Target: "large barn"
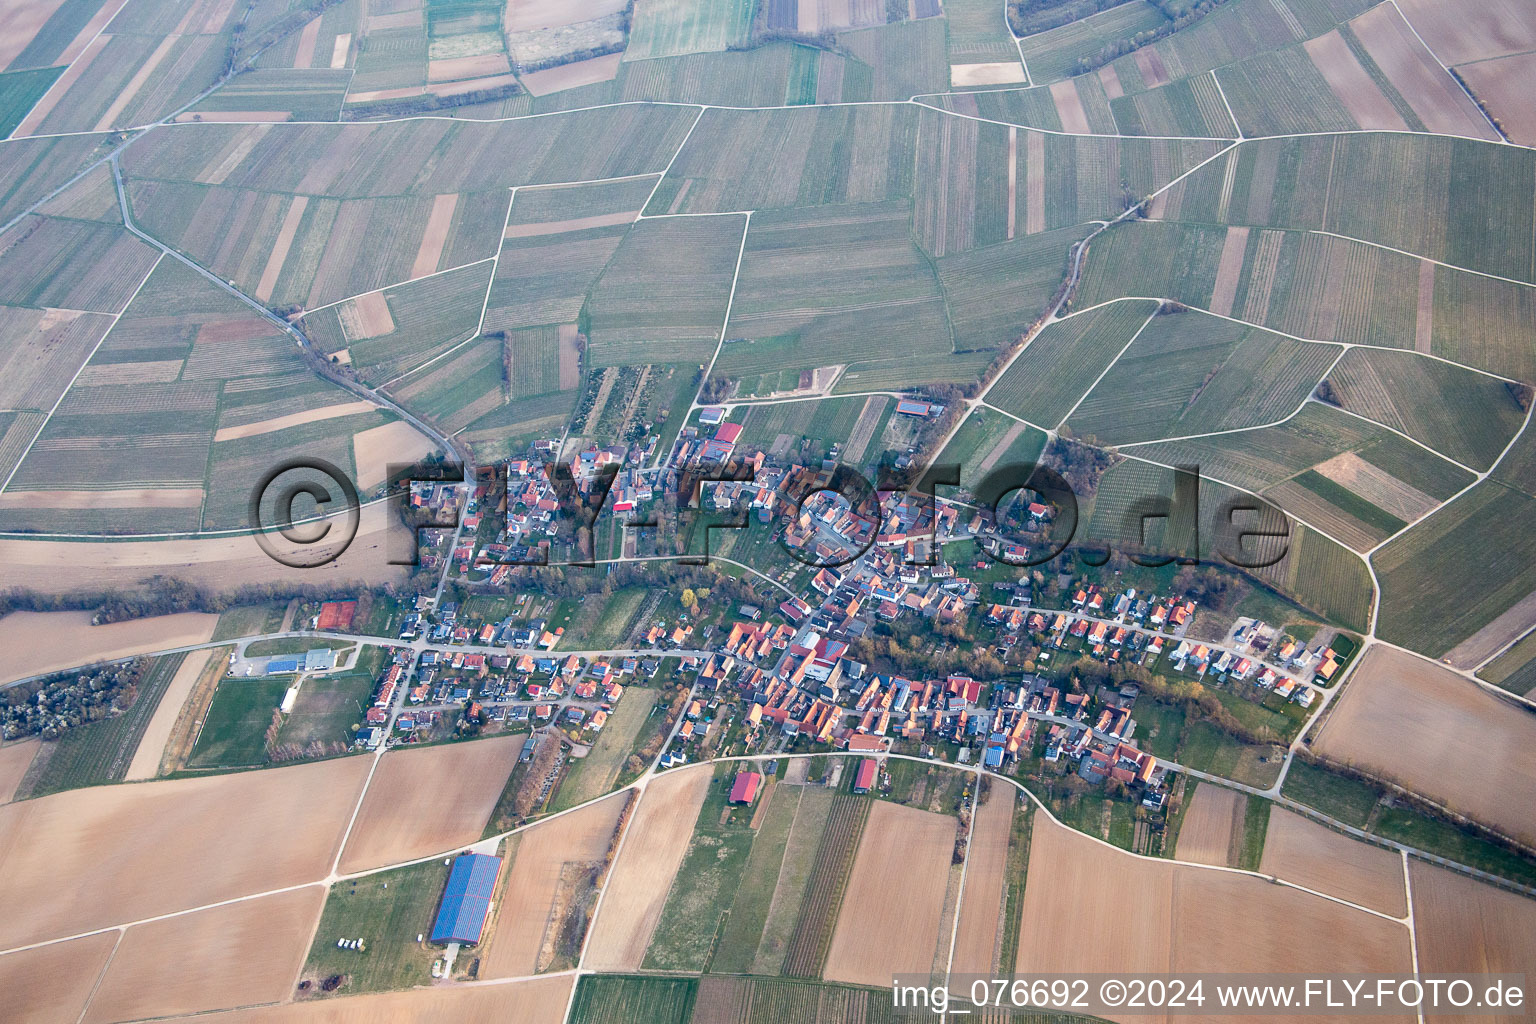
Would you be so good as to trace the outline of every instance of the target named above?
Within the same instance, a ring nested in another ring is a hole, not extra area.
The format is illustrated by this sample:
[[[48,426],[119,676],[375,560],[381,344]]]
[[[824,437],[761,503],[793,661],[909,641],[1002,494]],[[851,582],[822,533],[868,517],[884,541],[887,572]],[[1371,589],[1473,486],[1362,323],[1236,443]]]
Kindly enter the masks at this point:
[[[480,940],[493,896],[502,858],[483,854],[463,854],[454,861],[431,936],[433,943],[456,942],[467,945],[477,944]]]

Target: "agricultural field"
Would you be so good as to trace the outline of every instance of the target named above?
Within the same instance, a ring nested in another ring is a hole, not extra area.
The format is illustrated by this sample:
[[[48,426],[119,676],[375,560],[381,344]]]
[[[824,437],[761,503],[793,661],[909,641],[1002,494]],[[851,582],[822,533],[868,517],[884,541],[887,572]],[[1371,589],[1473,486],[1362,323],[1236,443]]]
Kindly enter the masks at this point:
[[[1526,811],[1536,804],[1519,796],[1536,788],[1536,764],[1531,755],[1536,727],[1527,714],[1429,660],[1378,645],[1367,652],[1312,746],[1321,755],[1413,790],[1476,821],[1529,844],[1536,835],[1536,823]],[[1456,735],[1475,736],[1488,757],[1469,762],[1453,755]]]
[[[967,854],[965,881],[959,912],[951,969],[958,973],[988,973],[996,968],[998,946],[1003,944],[1003,934],[1013,922],[1004,912],[1011,878],[1010,850],[1016,817],[1028,814],[1027,808],[1019,810],[1017,789],[994,780],[989,787],[983,782],[976,806]]]
[[[188,612],[100,625],[93,624],[93,613],[84,611],[38,612],[14,611],[0,618],[0,644],[8,653],[0,684],[101,661],[111,661],[164,649],[205,643],[211,638],[219,617],[208,613]],[[26,643],[28,637],[47,635],[54,641],[47,650]]]
[[[74,791],[0,807],[0,825],[17,840],[1,857],[0,887],[11,910],[0,925],[0,940],[7,948],[206,905],[256,892],[306,884],[327,874],[370,767],[365,759],[345,758],[310,765]],[[88,877],[103,895],[87,902],[57,900],[58,880]],[[279,832],[287,838],[282,844],[270,842]]]
[[[1408,910],[1404,889],[1402,857],[1398,853],[1350,838],[1304,816],[1282,808],[1274,808],[1270,816],[1259,871],[1396,916],[1403,916]]]
[[[1480,472],[1489,469],[1525,421],[1525,411],[1518,396],[1521,392],[1504,381],[1446,363],[1420,358],[1410,353],[1352,349],[1327,376],[1333,400],[1341,408],[1402,433],[1454,461]],[[1476,417],[1456,416],[1457,410],[1479,409]]]
[[[1525,525],[1536,511],[1536,499],[1492,477],[1470,488],[1465,494],[1371,556],[1381,587],[1378,633],[1385,640],[1410,645],[1431,656],[1444,656],[1465,642],[1489,657],[1530,626],[1527,598],[1533,588],[1521,567],[1530,564],[1532,539]],[[1481,658],[1471,657],[1468,664],[1476,664]]]
[[[747,111],[711,109],[704,112],[645,209],[649,214],[760,211],[794,206],[868,203],[911,196],[913,185],[913,157],[919,115],[910,108],[897,105],[860,106]]]
[[[1218,785],[1203,782],[1195,788],[1194,797],[1188,798],[1178,833],[1174,857],[1181,861],[1220,866],[1236,866],[1247,808],[1247,797],[1239,791]]]
[[[1076,436],[1109,445],[1116,445],[1266,425],[1287,418],[1299,408],[1342,352],[1335,346],[1309,344],[1198,312],[1165,312],[1151,319],[1065,421]]]
[[[1136,0],[1054,29],[1027,37],[1022,42],[1022,55],[1034,81],[1044,83],[1069,77],[1076,73],[1078,60],[1095,56],[1105,44],[1116,42],[1159,27],[1169,20],[1152,4]]]
[[[1032,837],[1017,969],[1022,973],[1093,970],[1161,972],[1174,971],[1262,971],[1270,961],[1271,944],[1299,934],[1311,935],[1311,941],[1292,950],[1293,959],[1319,970],[1397,971],[1412,963],[1407,928],[1294,888],[1277,886],[1251,876],[1135,857],[1075,833],[1037,814]],[[1063,889],[1086,895],[1075,903],[1054,898]],[[1247,941],[1233,944],[1226,929],[1240,930]]]
[[[672,771],[649,785],[628,827],[596,917],[583,962],[584,966],[604,970],[634,970],[639,968],[657,928],[668,892],[686,855],[691,831],[686,825],[696,821],[710,789],[713,770],[705,765]]]
[[[440,951],[415,941],[416,936],[430,931],[450,868],[440,859],[333,882],[326,896],[313,941],[299,976],[317,982],[337,973],[348,979],[334,994],[338,996],[410,987],[430,981],[430,965]],[[362,950],[338,948],[340,939],[363,939]]]
[[[70,730],[43,747],[25,779],[25,797],[38,797],[71,789],[120,781],[127,777],[130,765],[161,700],[179,671],[185,655],[175,654],[154,659],[147,668],[132,703],[120,714]]]
[[[8,137],[37,102],[51,87],[62,72],[61,68],[38,68],[0,74],[0,138]]]
[[[107,931],[0,956],[0,981],[9,995],[8,1011],[23,1019],[47,1020],[64,1018],[79,1019],[119,939],[119,932]]]
[[[1519,964],[1528,964],[1533,954],[1532,936],[1536,934],[1536,901],[1418,860],[1410,860],[1409,869],[1420,969],[1426,972],[1480,971],[1494,973],[1517,970]],[[1509,1023],[1520,1019],[1519,1011],[1484,1018]]]
[[[1511,692],[1528,696],[1536,689],[1536,634],[1529,633],[1477,672],[1480,677]]]
[[[870,810],[826,957],[824,976],[829,980],[871,985],[883,985],[893,973],[921,973],[940,961],[940,928],[946,917],[946,889],[957,838],[957,825],[954,818],[878,800]],[[891,878],[908,871],[913,885],[899,901],[882,897]],[[871,935],[886,936],[878,945],[869,941]],[[948,934],[942,936],[947,956]]]
[[[592,288],[584,314],[589,342],[587,354],[591,366],[605,366],[657,362],[707,362],[720,340],[738,256],[745,238],[746,217],[732,216],[646,220],[636,225],[625,235]]]
[[[482,945],[482,978],[517,977],[573,964],[586,930],[596,892],[608,867],[621,820],[633,797],[624,793],[531,827],[509,840],[504,849],[503,876],[492,931]]]
[[[1047,134],[992,124],[923,108],[918,117],[914,220],[919,240],[934,256],[1117,214],[1217,152],[1219,143],[1197,140],[1108,139]]]
[[[568,1019],[574,1024],[624,1024],[642,1013],[657,1024],[689,1024],[700,981],[692,978],[665,978],[634,976],[589,975],[580,978]]]
[[[940,362],[924,356],[947,355],[953,350],[943,297],[931,266],[908,237],[909,210],[905,202],[755,215],[750,228],[723,348],[715,371],[732,376],[750,376],[776,369],[805,369],[842,364],[857,370],[878,370],[883,363]],[[899,333],[907,340],[899,349],[886,347],[886,340]]]
[[[1032,465],[1038,460],[1046,444],[1046,437],[1042,431],[991,410],[972,411],[935,462],[939,465],[957,465],[960,469],[960,488],[974,493],[980,483],[996,470]]]
[[[1048,323],[1002,374],[987,393],[987,402],[1033,423],[1052,428],[1057,427],[1158,309],[1153,302],[1122,301],[1109,304]]]
[[[765,802],[771,812],[777,786],[765,784],[754,807],[731,807],[725,800],[739,768],[732,762],[715,765],[709,793],[704,801],[642,964],[648,970],[702,971],[708,968],[721,927],[729,914],[758,834],[752,823]]]
[[[638,0],[633,14],[625,60],[636,60],[690,53],[725,50],[746,41],[750,32],[754,5],[746,0],[732,0],[722,3],[707,3],[702,0]]]
[[[445,851],[478,839],[522,748],[525,737],[516,735],[391,751],[381,759],[347,841],[338,869],[353,872]]]
[[[95,1023],[188,1013],[280,1000],[289,994],[292,981],[304,960],[306,942],[320,914],[326,891],[320,886],[309,886],[287,892],[230,904],[171,919],[136,925],[124,932],[83,1019]],[[197,949],[198,970],[194,975],[182,969],[181,952]]]

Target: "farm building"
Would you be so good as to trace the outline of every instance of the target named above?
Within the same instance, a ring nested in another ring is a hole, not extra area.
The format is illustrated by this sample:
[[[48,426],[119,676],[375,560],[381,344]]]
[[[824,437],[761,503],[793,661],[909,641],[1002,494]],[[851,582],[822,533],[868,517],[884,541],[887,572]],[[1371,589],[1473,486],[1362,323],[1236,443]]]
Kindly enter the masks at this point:
[[[700,410],[700,422],[705,425],[715,425],[721,423],[724,419],[725,415],[725,411],[722,407],[714,406],[706,406]]]
[[[753,803],[762,780],[762,774],[755,772],[740,772],[735,778],[729,797],[729,802],[735,804],[748,804]]]
[[[454,862],[431,935],[431,941],[435,943],[456,942],[471,945],[479,942],[489,910],[502,858],[483,854],[462,854]]]
[[[877,762],[872,758],[863,758],[860,763],[857,771],[853,788],[854,793],[867,793],[872,789],[876,779],[877,769]]]
[[[933,411],[933,405],[925,401],[904,399],[897,403],[896,410],[898,414],[920,417],[929,417]]]

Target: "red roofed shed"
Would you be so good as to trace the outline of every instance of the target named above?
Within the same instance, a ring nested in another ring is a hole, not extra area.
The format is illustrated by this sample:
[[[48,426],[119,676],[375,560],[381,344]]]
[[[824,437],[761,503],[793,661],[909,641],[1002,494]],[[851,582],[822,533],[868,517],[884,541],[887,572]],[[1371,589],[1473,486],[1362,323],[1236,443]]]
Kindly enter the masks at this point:
[[[751,804],[756,797],[758,788],[762,781],[762,774],[755,772],[740,772],[735,778],[729,797],[729,802],[735,804]]]

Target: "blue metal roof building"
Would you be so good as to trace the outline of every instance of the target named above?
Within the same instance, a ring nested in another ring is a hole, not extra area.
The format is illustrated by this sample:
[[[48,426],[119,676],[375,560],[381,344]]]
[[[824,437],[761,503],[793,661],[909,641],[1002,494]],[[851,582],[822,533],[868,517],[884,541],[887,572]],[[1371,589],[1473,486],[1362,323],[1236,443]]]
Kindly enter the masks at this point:
[[[480,939],[493,896],[501,862],[499,857],[481,854],[464,854],[455,859],[431,935],[431,941],[439,943],[456,942],[475,945]]]

